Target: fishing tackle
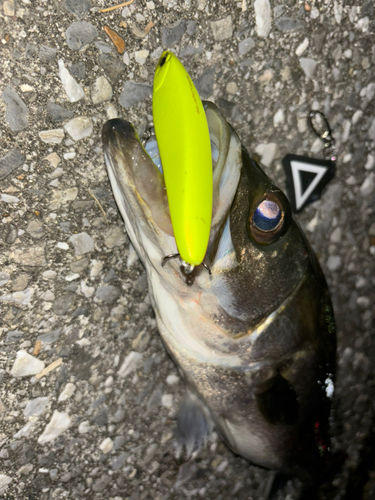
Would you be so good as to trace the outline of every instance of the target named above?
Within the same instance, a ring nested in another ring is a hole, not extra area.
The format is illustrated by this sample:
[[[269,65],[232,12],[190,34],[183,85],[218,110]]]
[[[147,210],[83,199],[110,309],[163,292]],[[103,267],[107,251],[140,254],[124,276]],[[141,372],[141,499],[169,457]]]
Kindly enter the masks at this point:
[[[184,268],[187,272],[195,266],[202,264],[208,245],[211,225],[213,189],[211,148],[209,131],[205,112],[197,91],[190,77],[184,67],[175,55],[165,50],[160,59],[155,72],[153,88],[153,116],[156,139],[160,154],[173,230],[179,254]]]

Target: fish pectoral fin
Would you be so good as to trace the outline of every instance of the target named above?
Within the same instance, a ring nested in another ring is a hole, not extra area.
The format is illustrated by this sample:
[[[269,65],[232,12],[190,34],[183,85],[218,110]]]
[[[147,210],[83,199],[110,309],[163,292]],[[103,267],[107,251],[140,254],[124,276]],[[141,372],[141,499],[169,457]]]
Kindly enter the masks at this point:
[[[175,433],[177,444],[176,457],[180,458],[185,448],[186,457],[189,458],[196,447],[198,449],[205,444],[214,427],[213,421],[207,408],[201,400],[194,394],[190,390],[186,390],[186,392],[179,409],[177,417],[177,427]]]

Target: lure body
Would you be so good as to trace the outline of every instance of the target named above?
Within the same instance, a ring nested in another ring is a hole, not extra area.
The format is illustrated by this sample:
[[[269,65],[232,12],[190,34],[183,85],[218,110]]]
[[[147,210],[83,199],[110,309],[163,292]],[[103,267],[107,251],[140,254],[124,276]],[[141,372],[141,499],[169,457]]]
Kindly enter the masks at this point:
[[[181,259],[193,266],[201,264],[204,258],[209,240],[212,212],[212,194],[213,190],[210,136],[206,117],[201,100],[190,77],[176,56],[167,51],[162,54],[155,72],[153,91],[153,112],[154,126],[162,164],[173,230],[177,246]]]

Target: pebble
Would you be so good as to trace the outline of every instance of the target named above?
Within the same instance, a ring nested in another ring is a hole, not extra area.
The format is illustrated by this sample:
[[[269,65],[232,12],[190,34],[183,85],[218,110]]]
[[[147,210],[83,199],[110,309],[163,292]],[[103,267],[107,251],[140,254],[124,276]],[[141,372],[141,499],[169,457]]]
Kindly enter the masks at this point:
[[[276,23],[276,25],[277,29],[281,31],[293,31],[300,30],[305,28],[305,23],[303,22],[304,21],[292,19],[294,18],[280,17]]]
[[[39,220],[34,220],[30,221],[26,229],[27,232],[35,239],[40,239],[43,235],[44,230],[42,222]]]
[[[331,233],[330,237],[330,241],[333,243],[337,243],[341,240],[342,232],[341,228],[339,226],[334,229],[335,230]]]
[[[6,16],[11,17],[15,16],[15,5],[14,0],[5,0],[3,4],[3,9],[5,17]]]
[[[117,82],[124,72],[126,67],[124,63],[119,59],[111,54],[100,53],[98,62],[105,72],[108,77],[113,83]]]
[[[23,413],[25,417],[38,416],[42,414],[46,407],[48,403],[49,399],[48,397],[38,397],[36,398],[28,401]]]
[[[55,279],[57,275],[57,273],[55,271],[51,270],[47,270],[42,273],[42,276],[44,280]]]
[[[85,97],[85,93],[81,85],[73,78],[69,72],[65,67],[63,60],[60,59],[58,62],[59,70],[59,75],[65,91],[68,97],[71,102],[76,102]]]
[[[362,110],[358,110],[353,114],[352,119],[352,123],[355,124],[361,119],[363,115],[363,111]]]
[[[225,40],[232,37],[233,33],[233,29],[232,16],[230,15],[225,18],[218,21],[211,21],[211,27],[213,35],[215,41],[220,41]]]
[[[15,250],[11,252],[9,258],[11,260],[24,266],[42,266],[46,265],[45,253],[44,252],[44,247],[40,246],[36,246],[34,247],[30,247],[26,249],[22,249],[20,248]]]
[[[42,371],[45,366],[44,362],[32,356],[23,350],[19,350],[16,355],[16,359],[11,370],[11,375],[14,377],[22,377],[26,376],[35,375],[41,371]]]
[[[75,158],[76,157],[76,153],[75,152],[71,152],[69,153],[64,153],[63,158],[66,160],[70,160]]]
[[[351,127],[351,123],[350,120],[345,120],[342,126],[341,143],[346,143],[349,138],[350,131]]]
[[[107,54],[112,52],[112,47],[108,44],[104,42],[100,41],[96,42],[95,41],[95,45],[101,53],[107,53]]]
[[[81,422],[78,427],[78,432],[81,434],[85,434],[91,431],[92,427],[90,425],[89,421],[86,420],[86,421]]]
[[[276,127],[284,123],[285,118],[284,113],[285,112],[281,109],[279,109],[275,114],[273,118],[273,123],[275,128]]]
[[[173,405],[173,395],[171,394],[164,394],[161,399],[161,402],[163,406],[167,408],[171,408]]]
[[[57,104],[53,103],[48,103],[47,106],[47,112],[53,121],[63,121],[70,118],[74,115],[74,113]]]
[[[25,161],[25,157],[17,149],[13,149],[0,158],[0,180],[4,179],[11,173],[22,165]]]
[[[198,47],[190,46],[185,47],[180,50],[179,56],[180,58],[185,57],[189,57],[199,53],[202,53],[203,51],[203,44],[200,44]]]
[[[55,410],[52,417],[51,421],[47,425],[42,435],[38,439],[38,444],[44,444],[51,441],[55,439],[69,428],[71,424],[71,420],[69,416],[64,412],[60,412]]]
[[[12,436],[16,439],[20,438],[21,437],[25,437],[29,436],[35,425],[35,423],[30,421],[16,433]]]
[[[42,62],[47,63],[53,61],[55,58],[57,53],[57,49],[44,45],[43,44],[40,48],[39,53],[39,57]]]
[[[71,397],[74,393],[76,389],[76,386],[72,383],[67,383],[65,387],[58,397],[58,402],[61,402],[65,401]]]
[[[187,28],[187,24],[186,20],[178,21],[170,26],[166,27],[162,29],[162,43],[163,47],[170,48],[174,47],[182,38]]]
[[[318,9],[312,9],[310,15],[312,19],[316,19],[318,18],[320,14]]]
[[[255,46],[255,43],[252,38],[249,37],[242,41],[238,43],[238,49],[239,55],[245,55],[251,51]]]
[[[121,54],[124,52],[125,48],[125,42],[115,31],[110,29],[108,26],[104,26],[104,30],[111,40],[115,46],[116,48],[118,53]]]
[[[114,444],[111,438],[109,437],[105,439],[104,439],[100,445],[99,446],[100,450],[105,454],[107,454],[113,450]]]
[[[372,169],[375,164],[375,156],[374,156],[370,154],[367,157],[366,163],[364,167],[367,171],[368,170]]]
[[[74,247],[75,251],[75,255],[82,255],[86,253],[90,252],[94,250],[94,243],[92,238],[86,232],[82,232],[82,233],[72,235],[69,239],[72,243]]]
[[[120,289],[112,285],[105,285],[107,286],[102,286],[98,287],[98,288],[95,295],[98,299],[106,303],[110,303],[115,301],[121,294],[121,293]]]
[[[81,50],[84,46],[89,44],[97,38],[98,34],[97,29],[90,23],[83,21],[73,23],[69,26],[66,32],[66,40],[68,45],[71,50],[77,51]]]
[[[10,295],[0,296],[0,300],[4,301],[13,302],[19,304],[26,305],[30,303],[33,293],[33,289],[29,288],[28,288],[23,291],[19,291],[15,292]]]
[[[4,272],[0,272],[0,286],[2,286],[6,284],[9,280],[10,279],[10,275],[9,274]]]
[[[77,260],[70,263],[70,268],[73,273],[78,273],[82,272],[85,268],[87,268],[90,262],[91,261],[87,258],[84,258]]]
[[[342,260],[340,256],[337,256],[331,255],[328,259],[326,264],[328,269],[331,271],[335,271],[339,269],[341,266]]]
[[[146,99],[151,96],[152,91],[152,87],[149,85],[133,82],[135,81],[127,81],[124,85],[122,93],[119,100],[120,104],[126,109],[128,109],[134,105]]]
[[[316,69],[317,63],[314,59],[308,58],[300,58],[299,60],[301,67],[305,74],[308,78],[312,79],[314,75]]]
[[[57,248],[64,250],[69,250],[69,245],[67,243],[63,242],[58,242],[56,245]]]
[[[10,84],[5,89],[2,94],[2,99],[7,106],[6,107],[5,118],[9,126],[12,131],[20,131],[25,129],[28,125],[28,120],[29,112],[28,108],[24,102],[19,96],[15,90]]]
[[[17,203],[19,202],[19,198],[16,197],[11,195],[5,194],[0,194],[1,201],[2,201],[6,203]]]
[[[189,36],[193,36],[196,32],[197,26],[195,22],[193,21],[188,21],[187,26],[187,27],[186,31]]]
[[[235,95],[238,91],[239,90],[237,84],[234,82],[229,82],[226,87],[226,89],[227,93],[231,95]]]
[[[364,197],[368,196],[374,191],[375,183],[375,173],[371,172],[365,179],[363,183],[360,188],[360,193],[362,197]]]
[[[375,118],[373,119],[368,131],[368,136],[371,140],[375,141]]]
[[[76,18],[80,19],[84,18],[89,11],[89,10],[91,6],[91,2],[88,0],[64,0],[63,6],[65,10],[69,13],[74,15]]]
[[[73,64],[69,67],[69,71],[72,76],[81,80],[85,78],[86,72],[86,67],[84,62],[82,61],[81,61],[74,64]]]
[[[213,91],[215,74],[215,68],[211,68],[209,67],[202,73],[194,83],[198,91],[201,98],[207,98],[212,95]]]
[[[126,357],[119,370],[118,371],[118,375],[121,377],[125,377],[135,370],[137,366],[142,358],[142,354],[139,353],[135,351],[131,351]]]
[[[16,331],[10,331],[7,333],[6,340],[6,344],[9,344],[17,342],[22,339],[23,335],[23,332],[15,330]]]
[[[309,42],[308,38],[305,38],[302,43],[298,46],[295,52],[295,53],[297,56],[301,56],[305,51],[308,47],[309,46]]]
[[[5,494],[7,489],[9,485],[12,481],[13,479],[9,476],[4,474],[0,474],[0,494]],[[4,6],[5,4],[7,2],[4,2]],[[5,12],[5,7],[4,10]]]
[[[180,379],[177,375],[173,374],[169,375],[168,376],[166,379],[166,383],[171,386],[176,384],[179,383]]]
[[[45,143],[52,144],[60,144],[64,138],[65,134],[63,129],[54,129],[52,130],[47,130],[39,132],[39,136],[41,140]]]
[[[57,298],[54,302],[53,307],[53,311],[56,315],[61,316],[65,315],[73,305],[74,297],[73,295],[68,293],[61,296]]]
[[[266,38],[271,30],[271,10],[269,0],[255,0],[254,4],[256,27],[258,37]]]
[[[58,153],[50,153],[45,159],[49,162],[51,166],[56,168],[59,164],[61,161],[60,157],[56,154]]]
[[[93,131],[93,126],[92,119],[85,116],[80,116],[70,120],[64,127],[65,129],[74,141],[78,141],[86,137],[90,137]]]
[[[147,50],[138,50],[140,51],[135,51],[135,60],[138,64],[142,65],[145,64],[146,61],[149,54],[149,51]]]
[[[29,275],[25,273],[20,273],[22,274],[17,275],[15,279],[13,280],[12,281],[12,290],[15,291],[24,291],[26,288],[28,284],[29,279]]]
[[[126,242],[126,238],[124,230],[119,227],[113,227],[106,232],[104,238],[104,242],[108,249],[109,248],[113,248],[116,246],[121,246]]]
[[[273,162],[276,155],[277,149],[277,144],[275,143],[269,143],[267,144],[261,144],[256,147],[255,150],[261,157],[261,161],[263,165],[267,167],[271,166],[272,162]]]

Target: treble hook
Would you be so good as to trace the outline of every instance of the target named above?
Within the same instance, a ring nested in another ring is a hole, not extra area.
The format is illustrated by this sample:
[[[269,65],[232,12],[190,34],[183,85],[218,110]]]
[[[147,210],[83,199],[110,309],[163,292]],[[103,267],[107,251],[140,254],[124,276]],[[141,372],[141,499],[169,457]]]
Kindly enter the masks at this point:
[[[193,271],[195,267],[194,265],[190,264],[185,261],[181,259],[180,258],[181,265],[183,269],[184,274],[191,274]],[[169,261],[170,260],[180,257],[180,253],[176,253],[174,254],[170,254],[164,257],[161,262],[161,266],[164,267],[165,263]],[[212,272],[210,268],[206,263],[202,262],[201,264],[207,271],[211,276]]]
[[[320,138],[324,141],[324,147],[323,154],[326,156],[330,156],[333,149],[335,149],[335,141],[332,135],[330,126],[326,117],[321,111],[317,110],[311,110],[309,114],[309,123],[314,133]],[[323,123],[323,131],[317,129],[314,124],[313,118],[318,115]]]

